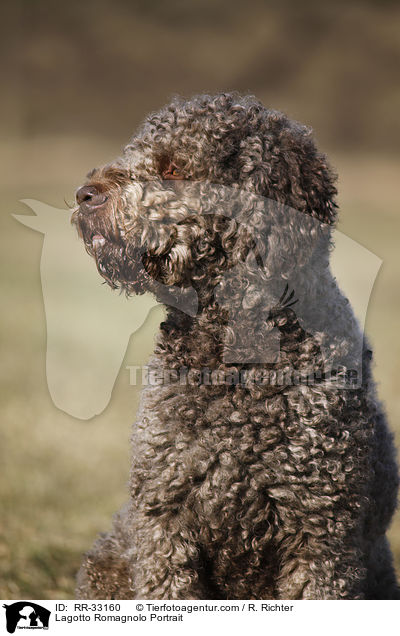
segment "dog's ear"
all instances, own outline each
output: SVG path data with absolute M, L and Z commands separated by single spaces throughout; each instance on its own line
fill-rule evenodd
M 302 212 L 306 213 L 329 225 L 334 225 L 336 220 L 336 209 L 335 198 L 337 191 L 335 186 L 336 176 L 330 167 L 325 156 L 317 151 L 310 129 L 290 120 L 281 113 L 270 112 L 261 126 L 257 135 L 249 136 L 242 141 L 239 158 L 240 164 L 240 180 L 245 188 Z

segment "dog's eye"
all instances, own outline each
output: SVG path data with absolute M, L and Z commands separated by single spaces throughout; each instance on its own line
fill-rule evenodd
M 162 175 L 163 179 L 168 180 L 180 180 L 184 179 L 184 177 L 181 172 L 180 170 L 175 164 L 171 163 L 164 171 L 163 169 Z

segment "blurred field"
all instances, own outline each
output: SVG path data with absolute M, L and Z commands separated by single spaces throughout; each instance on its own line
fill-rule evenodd
M 19 200 L 26 197 L 39 199 L 56 207 L 64 207 L 90 166 L 104 162 L 119 151 L 118 143 L 97 139 L 48 137 L 37 140 L 14 142 L 6 149 L 10 158 L 2 176 L 4 184 L 0 218 L 1 230 L 2 314 L 0 327 L 3 338 L 1 374 L 1 402 L 0 459 L 2 470 L 0 497 L 2 516 L 0 531 L 0 598 L 72 598 L 74 578 L 83 551 L 89 548 L 96 534 L 109 528 L 111 515 L 125 501 L 129 464 L 129 433 L 137 405 L 138 389 L 129 386 L 126 365 L 144 363 L 152 347 L 152 339 L 162 313 L 160 308 L 153 309 L 144 327 L 132 337 L 109 405 L 104 413 L 90 421 L 78 421 L 57 410 L 51 402 L 46 386 L 45 365 L 46 331 L 39 270 L 42 236 L 17 223 L 9 214 L 30 212 Z M 400 345 L 397 328 L 400 312 L 400 298 L 397 292 L 399 265 L 398 239 L 400 227 L 398 203 L 398 179 L 400 160 L 381 155 L 339 154 L 331 158 L 340 175 L 341 230 L 384 260 L 372 296 L 367 321 L 367 329 L 375 349 L 376 375 L 400 449 Z M 400 569 L 400 516 L 398 512 L 390 534 L 397 564 Z M 24 162 L 30 165 L 21 178 Z
M 77 129 L 87 135 L 116 137 L 130 133 L 144 113 L 160 107 L 176 92 L 188 96 L 192 93 L 233 89 L 243 92 L 253 92 L 266 104 L 316 127 L 322 141 L 332 147 L 349 149 L 355 147 L 397 151 L 400 141 L 400 92 L 398 78 L 400 55 L 399 33 L 400 7 L 396 0 L 337 0 L 331 3 L 312 0 L 220 0 L 114 0 L 71 0 L 55 5 L 53 0 L 15 0 L 4 10 L 0 24 L 0 59 L 4 61 L 2 80 L 7 89 L 2 95 L 0 129 L 6 137 L 13 135 L 76 134 Z

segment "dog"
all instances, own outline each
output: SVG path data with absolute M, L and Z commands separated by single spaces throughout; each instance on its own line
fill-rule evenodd
M 224 93 L 213 96 L 199 95 L 187 101 L 179 98 L 148 118 L 115 162 L 92 172 L 76 193 L 77 206 L 72 219 L 101 276 L 113 288 L 123 289 L 128 296 L 151 291 L 166 306 L 167 318 L 161 325 L 149 370 L 163 381 L 144 387 L 132 438 L 132 464 L 128 505 L 115 516 L 111 532 L 99 537 L 86 555 L 78 576 L 77 597 L 92 599 L 389 599 L 400 598 L 390 550 L 385 534 L 396 506 L 399 477 L 392 438 L 371 377 L 371 351 L 346 300 L 329 270 L 331 235 L 337 216 L 335 176 L 324 155 L 317 151 L 311 130 L 264 106 L 255 97 Z

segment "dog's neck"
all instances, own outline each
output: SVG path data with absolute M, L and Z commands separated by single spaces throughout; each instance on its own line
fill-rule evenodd
M 280 317 L 280 323 L 269 320 L 270 308 L 266 303 L 251 310 L 244 308 L 242 304 L 232 304 L 229 310 L 222 307 L 214 300 L 206 307 L 202 308 L 195 317 L 191 317 L 174 308 L 168 308 L 166 321 L 162 323 L 159 341 L 156 351 L 161 348 L 164 360 L 166 352 L 171 363 L 190 368 L 223 368 L 232 366 L 265 365 L 269 366 L 279 358 L 279 351 L 293 346 L 293 327 L 296 327 L 296 338 L 301 328 L 293 311 L 285 310 Z M 295 345 L 302 346 L 301 338 Z
M 325 325 L 329 325 L 330 330 L 324 343 L 329 342 L 335 338 L 335 323 L 332 319 L 335 307 L 343 313 L 348 312 L 348 334 L 341 329 L 342 339 L 348 336 L 351 342 L 356 324 L 353 317 L 328 270 L 310 268 L 299 273 L 287 284 L 283 279 L 271 281 L 271 285 L 262 286 L 261 293 L 257 289 L 246 294 L 210 296 L 208 303 L 199 305 L 199 311 L 192 317 L 172 307 L 167 307 L 167 318 L 162 324 L 155 352 L 161 365 L 174 369 L 184 367 L 191 369 L 228 369 L 233 366 L 237 368 L 270 369 L 282 370 L 290 368 L 303 371 L 309 367 L 320 369 L 321 353 L 320 345 Z M 332 302 L 328 302 L 326 292 L 329 287 Z M 296 296 L 300 302 L 291 305 Z M 251 290 L 248 284 L 246 291 Z

